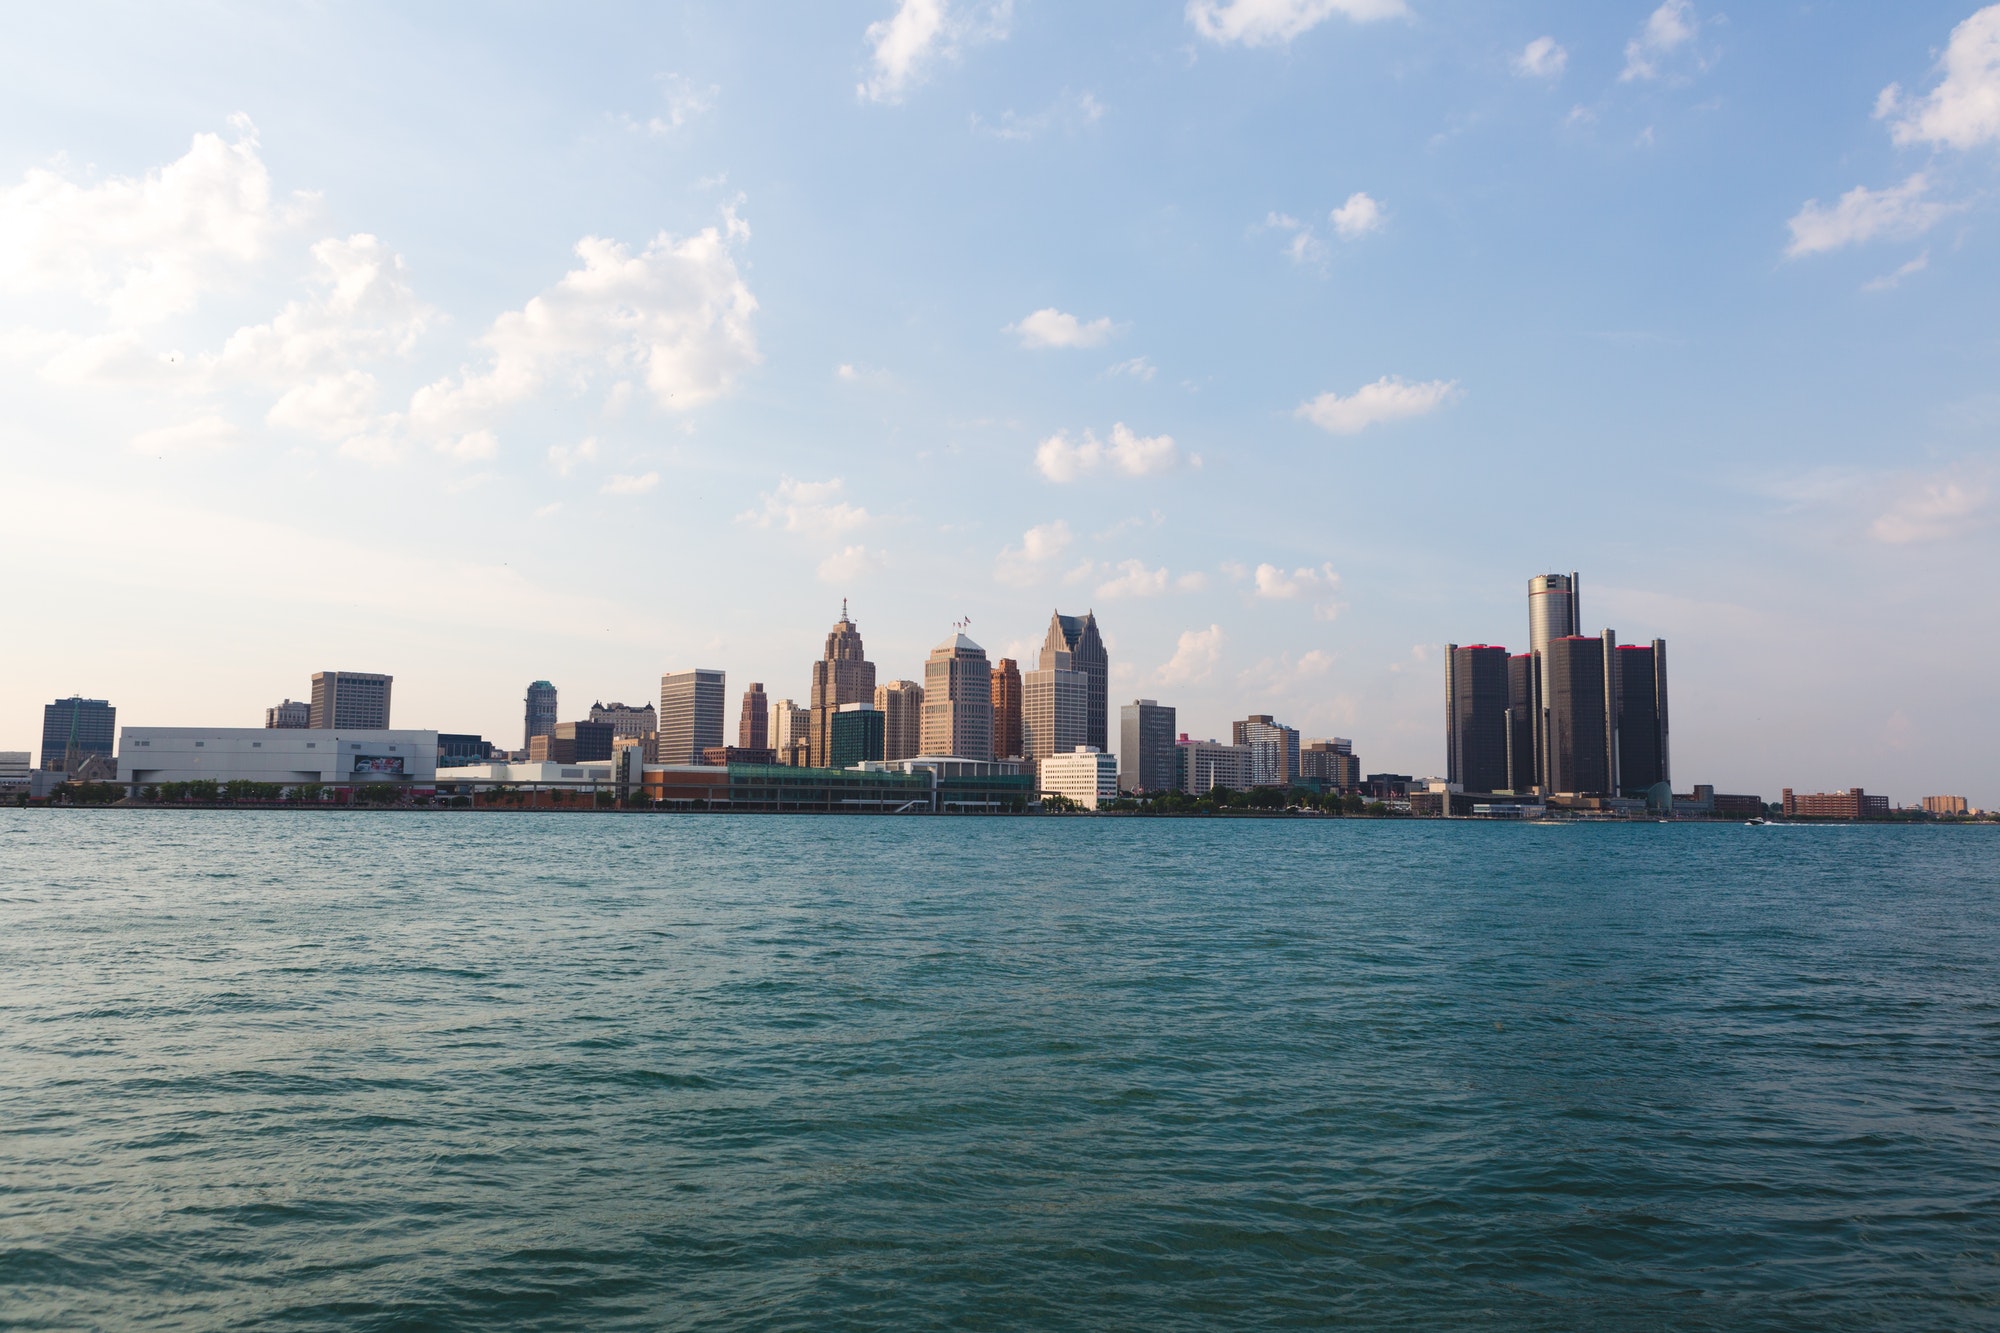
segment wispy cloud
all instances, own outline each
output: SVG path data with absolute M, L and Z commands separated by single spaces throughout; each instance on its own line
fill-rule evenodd
M 1522 77 L 1552 80 L 1560 78 L 1566 67 L 1568 53 L 1553 37 L 1544 35 L 1529 42 L 1513 62 L 1514 71 Z
M 1343 239 L 1351 240 L 1381 229 L 1386 224 L 1385 216 L 1378 202 L 1364 192 L 1356 192 L 1330 214 L 1330 219 L 1337 234 Z
M 1157 671 L 1160 682 L 1167 684 L 1180 684 L 1198 682 L 1209 678 L 1220 661 L 1226 636 L 1218 624 L 1212 624 L 1204 630 L 1188 630 L 1180 633 L 1174 655 Z
M 1064 520 L 1058 519 L 1030 528 L 1024 533 L 1021 546 L 1005 548 L 996 559 L 995 577 L 999 582 L 1026 587 L 1047 577 L 1056 561 L 1061 558 L 1072 542 L 1072 532 Z
M 1906 239 L 1920 235 L 1955 210 L 1955 206 L 1927 198 L 1929 180 L 1922 171 L 1912 174 L 1903 184 L 1879 191 L 1859 186 L 1842 195 L 1833 207 L 1822 206 L 1817 199 L 1809 200 L 1788 223 L 1792 239 L 1785 252 L 1788 259 L 1826 252 L 1877 239 Z
M 1651 80 L 1661 78 L 1667 60 L 1693 49 L 1701 23 L 1690 0 L 1664 0 L 1651 14 L 1640 31 L 1625 47 L 1626 64 L 1620 75 L 1621 81 Z
M 1011 0 L 993 0 L 983 4 L 951 3 L 947 0 L 901 0 L 894 14 L 869 25 L 864 36 L 871 49 L 871 73 L 856 89 L 863 100 L 887 103 L 899 102 L 909 90 L 921 82 L 935 61 L 956 58 L 963 45 L 1006 38 L 1011 17 Z
M 1891 121 L 1891 136 L 1898 145 L 1924 143 L 1967 150 L 2000 139 L 2000 3 L 1980 9 L 1955 27 L 1939 64 L 1945 75 L 1931 92 L 1912 102 L 1904 102 L 1899 85 L 1890 84 L 1877 99 L 1876 116 Z
M 872 518 L 866 509 L 849 503 L 844 497 L 844 480 L 837 477 L 818 482 L 803 482 L 785 475 L 774 490 L 762 495 L 763 508 L 738 514 L 738 521 L 795 533 L 822 540 L 836 538 L 866 526 Z

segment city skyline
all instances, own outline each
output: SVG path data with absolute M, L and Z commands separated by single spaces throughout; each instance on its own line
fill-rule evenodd
M 2000 626 L 1977 581 L 1997 552 L 1991 297 L 2000 128 L 1966 111 L 2000 76 L 1976 57 L 1995 10 L 1968 3 L 1732 14 L 1710 4 L 1270 6 L 1054 6 L 940 4 L 937 30 L 898 30 L 898 2 L 810 8 L 776 32 L 723 8 L 622 11 L 603 28 L 510 11 L 468 37 L 447 19 L 377 10 L 133 14 L 114 26 L 62 9 L 20 15 L 0 126 L 8 471 L 22 557 L 9 608 L 38 644 L 0 676 L 0 749 L 32 749 L 49 698 L 111 698 L 127 718 L 251 725 L 326 662 L 393 674 L 396 718 L 512 741 L 525 680 L 553 679 L 568 699 L 646 699 L 661 673 L 702 662 L 800 701 L 802 653 L 849 594 L 882 679 L 915 678 L 946 624 L 966 617 L 990 659 L 1036 664 L 1049 606 L 1093 607 L 1105 627 L 1111 705 L 1159 697 L 1200 737 L 1265 712 L 1310 735 L 1353 736 L 1373 769 L 1437 773 L 1445 642 L 1524 646 L 1516 587 L 1536 569 L 1588 570 L 1585 634 L 1627 625 L 1674 643 L 1674 777 L 1734 789 L 1962 790 L 1991 806 Z M 647 318 L 621 327 L 591 300 L 606 285 Z M 368 69 L 375 95 L 356 108 L 348 69 Z

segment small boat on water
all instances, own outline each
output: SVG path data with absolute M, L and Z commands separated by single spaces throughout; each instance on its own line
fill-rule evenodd
M 1764 826 L 1769 825 L 1770 821 L 1762 817 L 1755 817 L 1745 822 L 1747 826 Z

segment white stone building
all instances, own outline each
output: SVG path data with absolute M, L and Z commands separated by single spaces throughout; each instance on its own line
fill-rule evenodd
M 1095 747 L 1078 745 L 1071 752 L 1050 756 L 1038 762 L 1038 786 L 1042 792 L 1060 795 L 1086 808 L 1096 810 L 1101 803 L 1118 798 L 1118 763 L 1116 755 L 1099 751 Z

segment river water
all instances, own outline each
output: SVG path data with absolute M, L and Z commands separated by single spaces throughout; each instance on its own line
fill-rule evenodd
M 0 1326 L 30 1328 L 1212 1329 L 1338 1326 L 1422 1329 L 1950 1329 L 2000 1325 L 2000 828 L 1513 826 L 1439 822 L 8 810 L 0 813 Z

